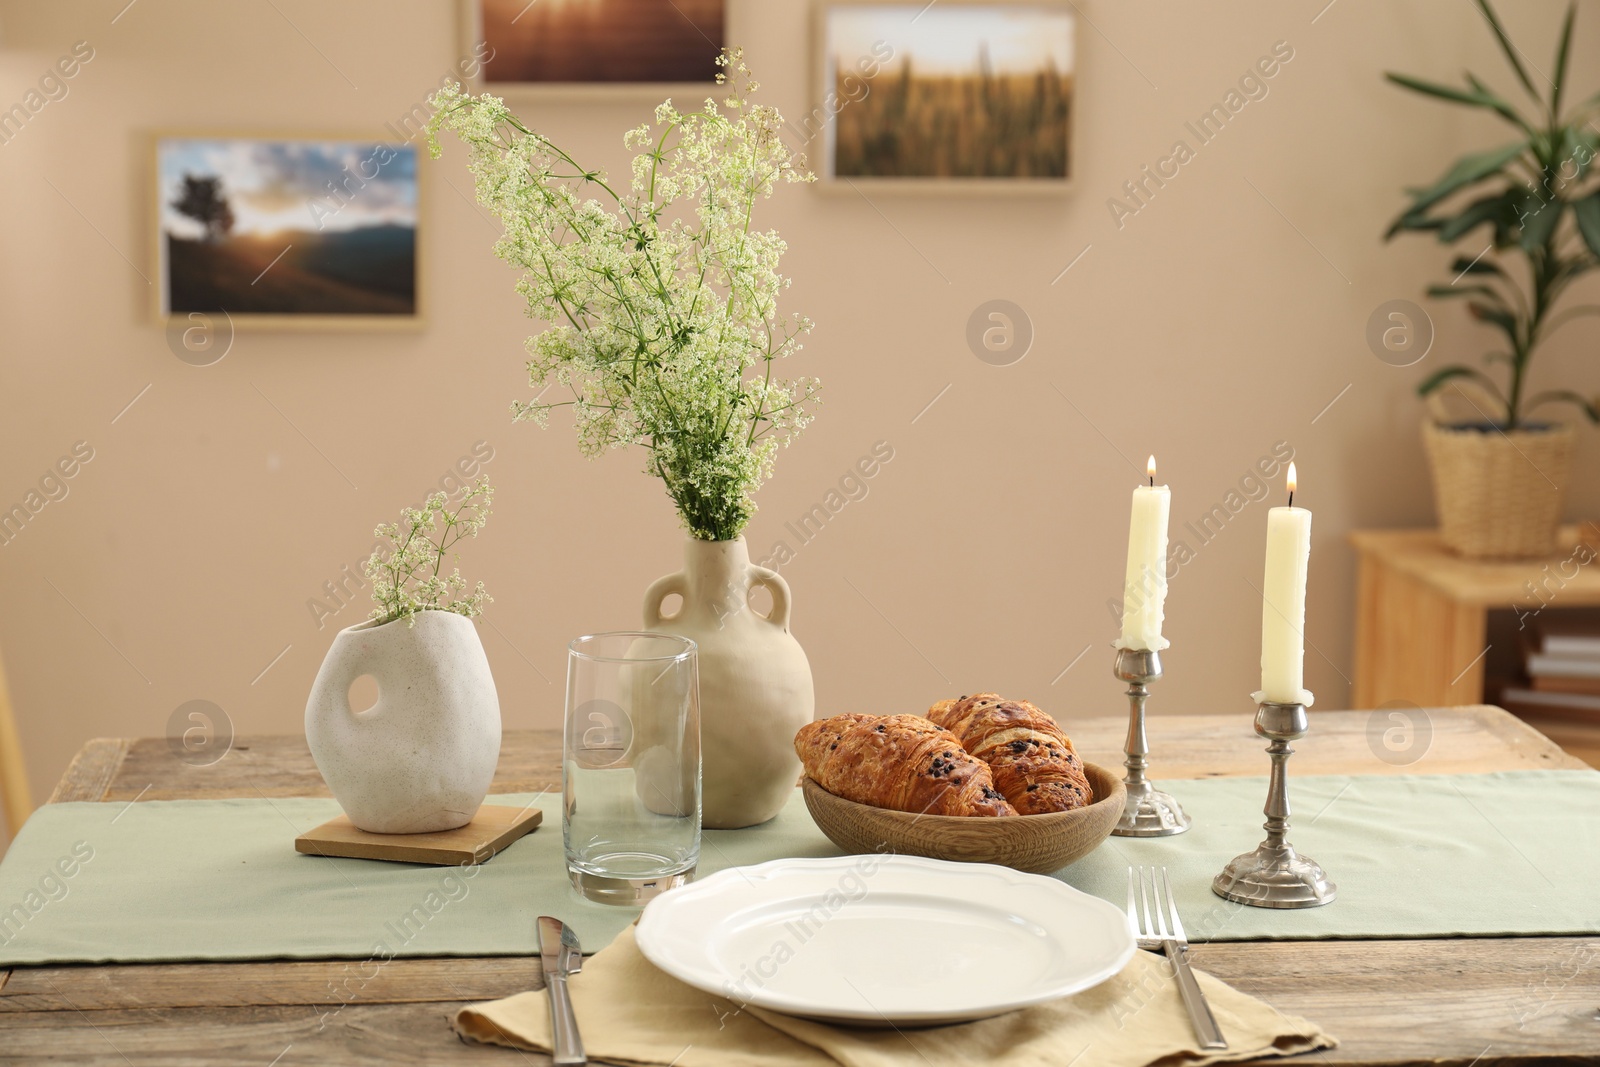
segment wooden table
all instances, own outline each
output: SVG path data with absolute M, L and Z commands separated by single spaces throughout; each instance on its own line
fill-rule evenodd
M 69 1062 L 108 1065 L 252 1065 L 262 1067 L 467 1063 L 526 1067 L 549 1063 L 546 1057 L 459 1042 L 447 1021 L 463 1003 L 509 995 L 542 984 L 536 958 L 401 959 L 390 962 L 353 999 L 339 993 L 352 961 L 58 966 L 0 971 L 0 1064 Z M 1196 965 L 1285 1011 L 1313 1018 L 1343 1041 L 1338 1049 L 1304 1057 L 1317 1065 L 1428 1063 L 1470 1064 L 1588 1062 L 1600 1055 L 1600 936 L 1399 941 L 1223 943 L 1195 947 Z M 171 756 L 166 740 L 96 740 L 84 745 L 50 800 L 126 802 L 155 798 L 327 795 L 302 738 L 243 738 L 226 758 L 209 768 L 188 767 Z M 1421 762 L 1400 769 L 1375 757 L 1369 739 L 1369 712 L 1319 712 L 1294 762 L 1296 773 L 1459 773 L 1507 769 L 1582 767 L 1548 740 L 1498 708 L 1468 707 L 1432 711 L 1433 745 Z M 1247 716 L 1159 717 L 1153 724 L 1159 778 L 1263 774 L 1267 764 Z M 539 791 L 559 782 L 559 734 L 544 731 L 507 733 L 495 784 L 496 791 Z M 1120 758 L 1124 719 L 1075 722 L 1072 735 L 1089 759 L 1113 766 Z
M 1435 530 L 1357 530 L 1348 535 L 1359 556 L 1353 704 L 1373 709 L 1393 700 L 1424 707 L 1476 704 L 1484 700 L 1487 619 L 1489 610 L 1586 607 L 1600 605 L 1600 566 L 1594 562 L 1594 546 L 1600 543 L 1600 524 L 1562 527 L 1558 550 L 1545 560 L 1502 562 L 1464 559 L 1445 548 Z

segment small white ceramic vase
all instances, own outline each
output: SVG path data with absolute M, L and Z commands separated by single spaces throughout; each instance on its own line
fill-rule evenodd
M 469 822 L 486 796 L 496 768 L 501 740 L 500 710 L 494 681 L 474 622 L 462 615 L 440 609 L 418 612 L 413 625 L 404 618 L 381 625 L 365 622 L 338 632 L 313 684 L 306 710 L 305 731 L 312 756 L 335 798 L 357 828 L 376 833 L 417 833 L 453 829 Z M 376 704 L 365 711 L 353 712 L 348 697 L 350 685 L 365 674 L 375 678 L 380 692 Z
M 814 711 L 813 681 L 806 654 L 790 632 L 790 588 L 775 571 L 751 563 L 744 538 L 727 541 L 687 540 L 684 570 L 659 579 L 646 593 L 643 619 L 646 630 L 689 638 L 697 644 L 703 769 L 702 822 L 706 828 L 732 829 L 758 824 L 774 818 L 794 792 L 801 767 L 792 742 L 797 731 L 812 720 Z M 769 589 L 774 603 L 768 617 L 756 613 L 748 603 L 749 593 L 758 584 Z M 682 606 L 671 616 L 662 616 L 663 601 L 673 593 L 682 597 Z

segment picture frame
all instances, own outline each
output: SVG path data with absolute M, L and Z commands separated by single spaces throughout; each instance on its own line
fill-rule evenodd
M 506 96 L 569 99 L 625 99 L 722 92 L 715 79 L 715 57 L 728 42 L 730 0 L 582 0 L 598 31 L 570 46 L 551 45 L 561 52 L 561 68 L 547 78 L 518 77 L 517 69 L 537 67 L 540 57 L 500 31 L 508 24 L 516 24 L 522 34 L 533 28 L 532 41 L 562 41 L 562 27 L 556 22 L 581 17 L 584 13 L 573 5 L 524 0 L 456 0 L 461 54 L 484 57 L 470 84 L 472 89 Z M 642 67 L 646 76 L 627 78 L 608 76 L 575 79 L 564 75 L 575 69 L 613 75 L 631 62 Z M 657 56 L 630 56 L 619 35 L 643 46 L 661 49 Z M 685 69 L 703 70 L 703 78 L 673 76 Z M 521 27 L 525 19 L 541 19 L 537 26 Z M 700 59 L 691 61 L 682 50 L 691 49 Z
M 233 327 L 272 330 L 421 330 L 425 325 L 425 180 L 421 144 L 380 134 L 217 130 L 163 130 L 150 133 L 148 209 L 153 317 L 158 324 L 223 313 Z
M 1078 12 L 1073 0 L 945 0 L 934 7 L 923 0 L 814 0 L 811 44 L 812 110 L 791 126 L 817 173 L 819 190 L 1060 195 L 1071 188 L 1074 166 Z M 1007 130 L 978 115 L 964 102 L 986 92 L 998 102 Z M 1026 104 L 1037 105 L 1038 121 L 1029 126 Z

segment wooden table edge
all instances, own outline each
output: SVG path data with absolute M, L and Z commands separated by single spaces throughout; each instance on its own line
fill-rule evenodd
M 75 755 L 49 797 L 47 803 L 103 800 L 127 753 L 132 739 L 124 738 L 95 738 L 86 742 Z

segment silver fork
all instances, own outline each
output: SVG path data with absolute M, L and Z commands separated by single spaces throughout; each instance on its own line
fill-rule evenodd
M 1171 888 L 1170 878 L 1165 867 L 1137 867 L 1129 866 L 1127 912 L 1130 927 L 1140 949 L 1162 950 L 1173 965 L 1180 993 L 1202 1048 L 1210 1050 L 1229 1048 L 1187 961 L 1188 944 Z

